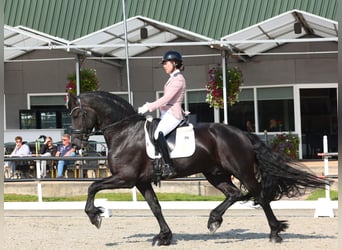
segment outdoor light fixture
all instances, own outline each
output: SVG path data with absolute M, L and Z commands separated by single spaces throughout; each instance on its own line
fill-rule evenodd
M 141 39 L 145 39 L 148 38 L 148 31 L 146 27 L 142 27 L 140 30 L 140 35 Z
M 295 22 L 294 25 L 294 30 L 295 34 L 301 34 L 302 32 L 302 27 L 300 22 Z

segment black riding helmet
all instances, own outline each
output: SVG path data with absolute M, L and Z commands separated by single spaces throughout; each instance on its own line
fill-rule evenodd
M 164 55 L 161 63 L 163 64 L 166 61 L 172 61 L 176 62 L 176 68 L 180 69 L 181 68 L 183 64 L 182 65 L 183 61 L 182 56 L 179 52 L 175 51 L 167 51 Z

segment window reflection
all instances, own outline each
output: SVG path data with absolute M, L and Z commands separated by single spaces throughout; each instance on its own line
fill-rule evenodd
M 43 129 L 56 128 L 56 112 L 42 112 L 40 113 L 41 121 L 41 128 Z
M 35 129 L 36 127 L 37 122 L 36 119 L 36 113 L 28 110 L 29 111 L 21 111 L 19 112 L 20 116 L 20 129 Z
M 249 88 L 251 89 L 242 89 L 239 95 L 239 102 L 238 102 L 231 107 L 229 107 L 228 116 L 229 124 L 230 124 L 242 130 L 246 131 L 255 132 L 255 117 L 254 104 L 253 89 Z M 223 117 L 223 110 L 219 113 L 221 114 L 219 115 Z
M 280 87 L 276 88 L 263 88 L 257 89 L 258 105 L 259 131 L 262 132 L 266 130 L 269 132 L 294 131 L 294 111 L 293 92 L 292 87 Z

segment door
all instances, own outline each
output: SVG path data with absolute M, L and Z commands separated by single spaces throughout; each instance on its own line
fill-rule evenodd
M 323 136 L 327 134 L 328 140 L 328 152 L 337 152 L 337 92 L 337 88 L 326 88 L 324 89 L 300 89 L 300 99 L 302 138 L 302 145 L 303 159 L 310 159 L 319 158 L 316 153 L 323 152 Z

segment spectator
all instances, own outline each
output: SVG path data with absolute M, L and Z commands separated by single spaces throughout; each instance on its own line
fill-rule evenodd
M 269 130 L 267 131 L 272 132 L 279 131 L 278 128 L 278 124 L 276 119 L 272 118 L 270 121 Z
M 58 146 L 56 154 L 57 157 L 63 156 L 75 156 L 75 148 L 73 148 L 70 142 L 70 135 L 68 134 L 64 134 L 62 137 L 62 145 Z M 70 164 L 70 161 L 59 160 L 58 162 L 57 169 L 57 178 L 63 178 L 64 168 L 65 165 Z
M 249 120 L 247 120 L 246 123 L 246 131 L 251 133 L 254 132 L 254 127 L 253 129 L 252 122 Z
M 28 145 L 23 143 L 22 138 L 21 136 L 16 136 L 15 138 L 15 142 L 16 144 L 14 149 L 10 155 L 12 157 L 18 156 L 21 157 L 25 156 L 29 156 L 32 154 Z M 9 161 L 5 163 L 5 166 L 8 166 L 10 169 L 10 175 L 11 179 L 14 175 L 15 170 L 16 172 L 16 167 L 18 163 L 19 162 L 13 161 Z
M 46 138 L 43 144 L 40 149 L 40 152 L 41 156 L 55 156 L 57 151 L 57 148 L 54 144 L 53 146 L 53 141 L 51 137 L 46 137 Z M 42 159 L 40 169 L 41 169 L 41 173 L 40 173 L 42 178 L 45 178 L 46 176 L 46 169 L 47 161 Z

